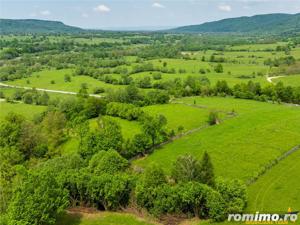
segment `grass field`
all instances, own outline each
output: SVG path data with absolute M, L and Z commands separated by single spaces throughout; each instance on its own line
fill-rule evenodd
M 184 129 L 184 131 L 186 131 L 200 127 L 206 124 L 207 124 L 209 112 L 210 112 L 210 109 L 204 108 L 198 108 L 191 106 L 180 104 L 167 104 L 163 105 L 156 105 L 144 107 L 143 110 L 151 115 L 157 115 L 161 114 L 165 116 L 166 117 L 168 122 L 167 125 L 168 129 L 172 129 L 176 132 L 181 125 Z M 219 114 L 223 117 L 222 113 Z
M 300 85 L 300 74 L 298 75 L 291 75 L 283 77 L 278 78 L 273 80 L 274 83 L 280 82 L 280 81 L 284 83 L 284 85 L 287 85 L 297 87 Z
M 5 116 L 9 113 L 12 112 L 23 115 L 26 119 L 33 119 L 35 115 L 36 115 L 46 110 L 46 107 L 44 106 L 31 105 L 22 103 L 9 103 L 1 101 L 0 104 L 0 121 L 4 120 Z
M 164 146 L 145 158 L 140 159 L 134 162 L 135 165 L 144 167 L 151 163 L 155 163 L 160 165 L 169 173 L 172 164 L 176 159 L 180 155 L 188 153 L 194 155 L 199 159 L 206 150 L 211 155 L 217 177 L 220 176 L 245 180 L 257 175 L 258 172 L 262 170 L 265 165 L 293 147 L 299 144 L 300 134 L 300 126 L 294 126 L 299 123 L 300 117 L 300 108 L 253 101 L 228 98 L 205 98 L 197 97 L 195 98 L 185 98 L 177 100 L 187 103 L 192 103 L 195 99 L 197 105 L 228 111 L 234 110 L 237 114 L 236 117 L 225 121 L 219 125 L 213 126 L 184 137 Z
M 298 151 L 289 156 L 285 159 L 281 161 L 276 165 L 269 171 L 261 177 L 255 183 L 250 186 L 248 191 L 249 195 L 249 201 L 247 210 L 252 211 L 258 210 L 263 211 L 286 212 L 289 207 L 296 211 L 300 209 L 300 182 L 299 178 L 300 170 L 300 151 Z
M 130 139 L 136 134 L 140 133 L 141 131 L 141 129 L 139 123 L 135 121 L 130 121 L 116 117 L 106 116 L 104 116 L 111 119 L 115 121 L 120 125 L 122 133 L 124 139 Z M 92 129 L 96 129 L 98 126 L 98 119 L 91 119 L 90 122 L 90 128 Z
M 92 94 L 94 87 L 101 87 L 106 89 L 113 88 L 119 88 L 123 86 L 107 84 L 103 82 L 87 76 L 71 76 L 71 82 L 64 82 L 64 75 L 67 74 L 72 75 L 72 69 L 64 69 L 60 70 L 46 70 L 39 72 L 34 73 L 31 77 L 25 78 L 20 79 L 8 82 L 7 83 L 12 85 L 41 88 L 53 90 L 57 90 L 74 92 L 78 92 L 81 88 L 81 84 L 86 83 L 88 88 L 88 92 Z M 51 81 L 55 81 L 52 85 Z

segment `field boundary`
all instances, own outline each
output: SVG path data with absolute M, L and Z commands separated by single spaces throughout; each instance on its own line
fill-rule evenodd
M 300 150 L 300 144 L 296 146 L 295 146 L 288 151 L 284 153 L 275 159 L 265 166 L 263 170 L 260 172 L 258 176 L 251 178 L 247 181 L 246 182 L 246 183 L 248 186 L 254 183 L 255 182 L 262 176 L 267 172 L 270 170 L 281 161 L 283 160 L 293 153 L 299 150 Z
M 218 124 L 214 125 L 209 125 L 208 123 L 201 126 L 187 131 L 176 135 L 161 143 L 157 144 L 154 146 L 148 149 L 146 154 L 142 155 L 139 155 L 132 158 L 129 160 L 131 161 L 145 157 L 146 157 L 150 154 L 151 154 L 156 150 L 157 150 L 163 146 L 170 143 L 183 137 L 197 132 L 213 126 L 218 126 Z M 237 116 L 237 114 L 229 114 L 220 121 L 223 122 Z M 180 103 L 175 103 L 178 104 L 182 104 Z

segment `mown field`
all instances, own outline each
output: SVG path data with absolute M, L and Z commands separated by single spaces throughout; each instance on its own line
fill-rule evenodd
M 23 115 L 25 118 L 30 120 L 34 118 L 34 116 L 46 110 L 46 108 L 45 106 L 27 105 L 29 104 L 19 103 L 9 103 L 1 101 L 0 102 L 0 121 L 4 120 L 7 114 L 8 114 L 11 112 Z
M 296 107 L 251 101 L 228 98 L 206 98 L 196 97 L 179 99 L 178 101 L 186 103 L 193 104 L 196 100 L 196 105 L 216 109 L 228 111 L 234 111 L 237 115 L 233 118 L 223 121 L 220 125 L 212 126 L 177 140 L 158 149 L 152 154 L 147 157 L 138 160 L 134 162 L 135 166 L 139 166 L 144 167 L 152 163 L 159 164 L 168 172 L 178 156 L 184 154 L 192 154 L 198 158 L 200 158 L 205 150 L 211 155 L 217 175 L 230 178 L 237 178 L 245 180 L 257 175 L 263 169 L 265 165 L 293 147 L 299 144 L 300 132 L 300 127 L 294 125 L 299 123 L 300 115 L 300 109 Z
M 31 87 L 42 88 L 52 90 L 56 90 L 73 92 L 77 93 L 80 89 L 82 84 L 86 84 L 88 89 L 86 90 L 90 93 L 93 93 L 93 89 L 97 87 L 108 88 L 118 88 L 119 86 L 107 84 L 103 82 L 87 76 L 72 76 L 72 69 L 63 69 L 59 70 L 46 70 L 32 74 L 32 76 L 25 78 L 20 79 L 6 83 L 8 84 L 25 87 Z M 67 74 L 71 76 L 71 82 L 66 82 L 63 77 Z
M 278 78 L 273 81 L 275 83 L 282 82 L 287 85 L 296 87 L 299 86 L 300 82 L 300 75 L 288 75 L 290 76 L 286 76 Z
M 281 161 L 265 174 L 257 181 L 249 187 L 249 201 L 247 210 L 252 211 L 258 210 L 263 211 L 286 212 L 288 208 L 297 211 L 300 207 L 300 186 L 298 176 L 299 178 L 300 164 L 300 151 L 297 151 L 285 159 Z

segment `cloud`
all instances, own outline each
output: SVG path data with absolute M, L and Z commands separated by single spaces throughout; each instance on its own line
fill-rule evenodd
M 86 13 L 83 13 L 80 15 L 84 18 L 88 18 L 90 16 Z
M 229 12 L 232 10 L 231 6 L 229 5 L 221 4 L 223 5 L 219 5 L 218 8 L 220 11 Z
M 35 13 L 30 13 L 29 16 L 32 17 L 36 17 L 38 15 Z
M 106 13 L 111 11 L 111 10 L 108 6 L 101 4 L 103 5 L 98 5 L 98 6 L 94 8 L 94 11 L 101 13 Z
M 152 7 L 157 8 L 165 8 L 165 6 L 160 3 L 156 2 L 152 4 Z
M 40 11 L 40 14 L 43 16 L 47 16 L 51 15 L 51 12 L 48 10 L 42 10 L 44 11 Z

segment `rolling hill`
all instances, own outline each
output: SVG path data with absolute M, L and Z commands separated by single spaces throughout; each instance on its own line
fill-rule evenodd
M 63 23 L 59 21 L 38 20 L 34 19 L 0 19 L 0 33 L 3 34 L 29 34 L 27 33 L 35 34 L 56 33 L 77 33 L 84 32 L 84 30 L 80 28 L 66 25 Z
M 174 29 L 168 30 L 169 32 L 186 33 L 271 33 L 275 34 L 296 32 L 300 32 L 300 13 L 296 14 L 273 14 L 257 15 L 250 17 L 242 17 L 225 19 L 213 22 L 209 22 L 198 25 L 194 25 L 179 27 Z

